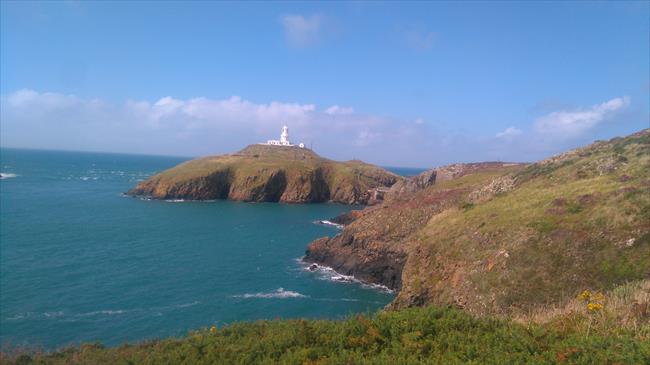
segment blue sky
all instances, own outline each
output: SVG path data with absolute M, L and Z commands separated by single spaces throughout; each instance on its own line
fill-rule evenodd
M 648 2 L 431 2 L 396 3 L 290 2 L 283 3 L 167 2 L 1 2 L 0 45 L 1 146 L 184 155 L 191 156 L 230 152 L 255 142 L 277 137 L 283 123 L 289 125 L 293 141 L 311 143 L 319 154 L 336 159 L 360 158 L 377 164 L 430 167 L 448 163 L 487 160 L 532 161 L 596 140 L 627 134 L 650 125 L 650 11 Z

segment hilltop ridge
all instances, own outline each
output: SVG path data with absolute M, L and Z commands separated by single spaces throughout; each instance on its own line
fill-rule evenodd
M 274 146 L 257 144 L 248 146 L 237 153 L 205 157 L 189 161 L 162 172 L 139 184 L 127 193 L 133 196 L 145 196 L 157 199 L 177 199 L 200 200 L 225 199 L 242 201 L 300 203 L 325 202 L 329 201 L 348 204 L 366 204 L 373 201 L 376 189 L 389 187 L 402 178 L 376 166 L 359 161 L 338 162 L 321 157 L 310 149 L 286 146 Z

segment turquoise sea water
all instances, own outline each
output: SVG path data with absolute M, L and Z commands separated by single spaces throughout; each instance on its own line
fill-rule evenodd
M 223 201 L 205 202 L 181 202 L 147 201 L 121 196 L 123 192 L 156 172 L 177 165 L 183 158 L 111 154 L 1 149 L 0 171 L 11 176 L 0 181 L 0 344 L 38 346 L 49 349 L 80 342 L 97 341 L 110 345 L 150 338 L 184 335 L 189 330 L 216 324 L 221 325 L 235 321 L 283 317 L 338 318 L 354 313 L 378 310 L 392 299 L 392 294 L 354 282 L 336 282 L 328 271 L 309 272 L 299 261 L 308 243 L 315 238 L 338 233 L 335 228 L 314 224 L 316 220 L 327 219 L 351 208 L 333 204 L 293 205 L 268 203 L 256 204 Z M 417 169 L 393 170 L 399 174 L 418 174 Z

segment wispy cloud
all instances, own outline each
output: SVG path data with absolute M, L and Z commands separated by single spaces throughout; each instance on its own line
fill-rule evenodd
M 552 112 L 534 122 L 530 134 L 512 126 L 488 137 L 459 131 L 436 132 L 436 123 L 425 122 L 421 118 L 359 114 L 350 106 L 333 105 L 324 107 L 311 103 L 277 101 L 255 102 L 236 96 L 220 99 L 201 97 L 183 99 L 166 96 L 153 101 L 133 100 L 116 103 L 53 92 L 41 92 L 25 89 L 0 97 L 0 145 L 7 147 L 20 147 L 185 155 L 203 155 L 233 152 L 249 144 L 277 137 L 283 124 L 289 125 L 292 141 L 314 145 L 317 152 L 329 158 L 344 160 L 354 157 L 378 164 L 432 167 L 443 163 L 489 160 L 533 161 L 591 141 L 587 130 L 629 104 L 629 98 L 623 97 L 580 110 Z M 547 138 L 549 133 L 584 131 L 580 138 Z
M 523 131 L 517 128 L 513 127 L 509 127 L 502 131 L 497 133 L 495 137 L 505 139 L 510 139 L 520 135 L 524 132 Z
M 322 17 L 319 15 L 312 15 L 308 17 L 301 15 L 285 15 L 281 17 L 280 21 L 284 29 L 285 37 L 289 45 L 296 47 L 305 47 L 317 43 L 320 37 L 322 25 Z
M 325 112 L 330 115 L 343 115 L 352 114 L 355 110 L 351 107 L 341 107 L 337 105 L 333 105 L 326 109 Z
M 2 121 L 2 145 L 62 149 L 94 150 L 191 155 L 201 155 L 236 151 L 246 145 L 278 136 L 282 124 L 289 124 L 293 141 L 315 144 L 320 152 L 329 157 L 344 159 L 354 156 L 369 159 L 389 149 L 399 149 L 401 145 L 408 145 L 415 135 L 424 139 L 424 134 L 412 121 L 376 116 L 355 114 L 353 108 L 335 105 L 321 109 L 314 104 L 274 101 L 266 103 L 258 103 L 235 96 L 223 99 L 214 99 L 202 97 L 183 99 L 166 96 L 152 102 L 144 100 L 129 100 L 122 103 L 110 103 L 95 99 L 84 99 L 73 95 L 29 90 L 21 90 L 2 97 L 1 113 Z
M 630 103 L 630 98 L 627 96 L 623 96 L 586 108 L 581 108 L 573 110 L 566 110 L 556 111 L 539 118 L 534 122 L 534 128 L 537 133 L 569 138 L 578 136 L 591 129 L 608 118 L 614 113 L 627 107 Z

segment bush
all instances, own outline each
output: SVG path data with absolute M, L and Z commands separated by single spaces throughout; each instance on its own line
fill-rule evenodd
M 16 354 L 11 360 L 4 356 L 2 362 L 33 364 L 110 364 L 115 363 L 132 364 L 421 364 L 518 364 L 522 363 L 603 364 L 609 363 L 638 364 L 650 362 L 650 342 L 636 337 L 633 333 L 618 329 L 615 334 L 593 330 L 590 335 L 571 330 L 569 326 L 560 331 L 559 326 L 523 325 L 510 321 L 492 318 L 477 318 L 457 309 L 426 307 L 379 313 L 369 316 L 361 315 L 341 321 L 319 320 L 278 320 L 238 323 L 219 329 L 204 329 L 194 332 L 181 339 L 167 339 L 106 349 L 96 344 L 82 346 L 78 349 L 47 354 Z

